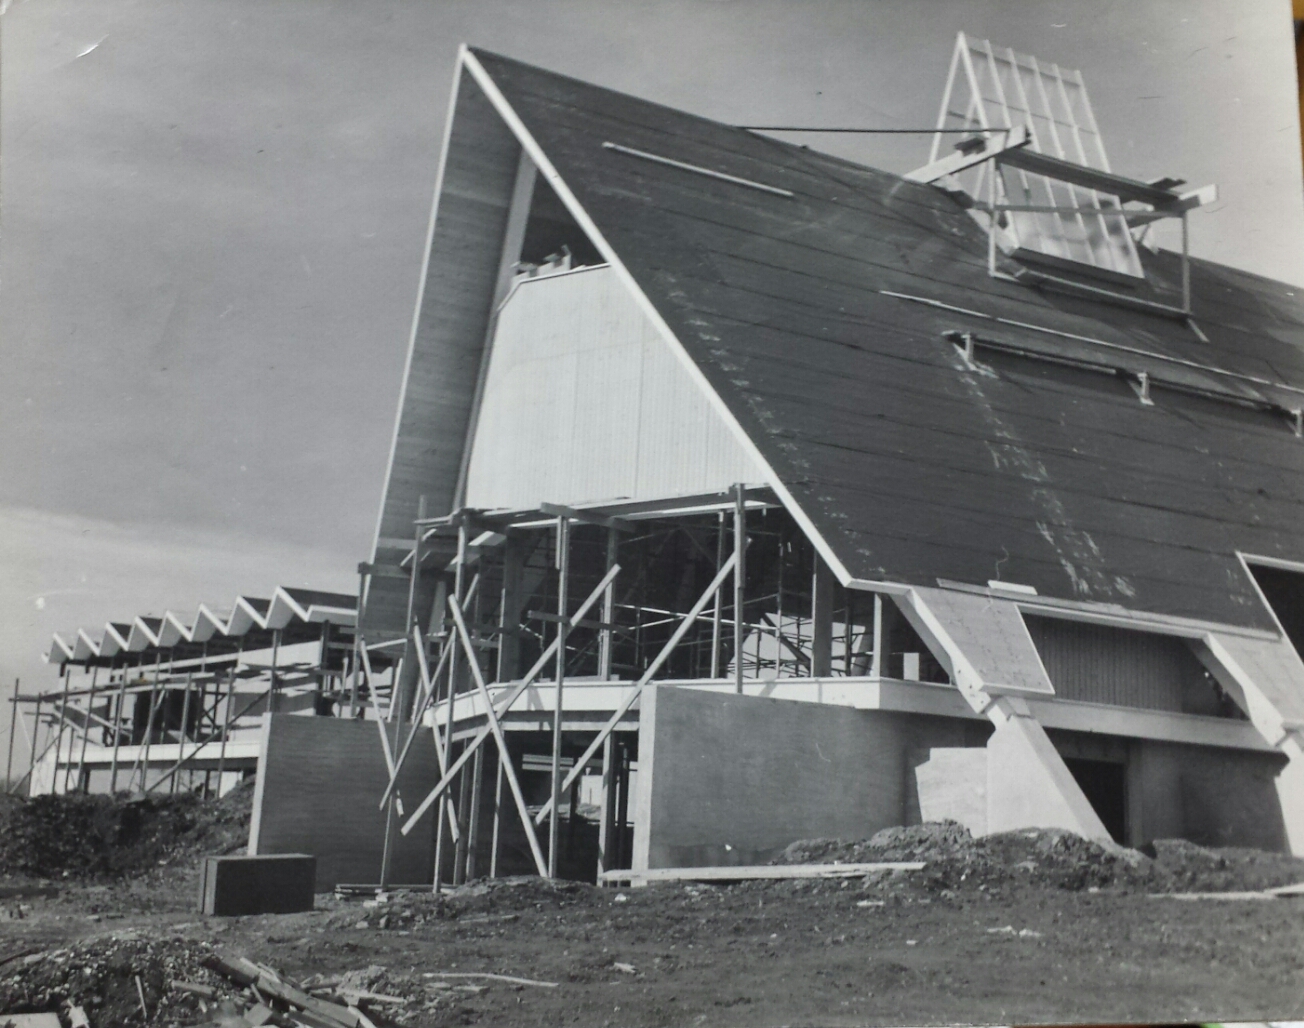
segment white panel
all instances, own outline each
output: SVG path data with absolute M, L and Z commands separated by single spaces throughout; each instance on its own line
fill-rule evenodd
M 959 651 L 947 654 L 955 661 L 957 655 L 967 662 L 984 686 L 1000 690 L 1016 690 L 1037 694 L 1054 695 L 1054 690 L 1016 604 L 1003 599 L 932 588 L 913 589 L 916 613 L 925 606 L 934 621 L 946 635 L 952 647 Z
M 476 508 L 529 507 L 542 502 L 575 503 L 623 498 L 650 499 L 724 488 L 734 483 L 764 481 L 766 476 L 749 456 L 612 270 L 603 266 L 519 282 L 499 314 L 468 473 L 466 504 Z

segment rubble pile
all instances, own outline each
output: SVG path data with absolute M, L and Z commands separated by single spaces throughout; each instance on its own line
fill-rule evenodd
M 203 997 L 170 988 L 175 979 L 211 980 L 201 963 L 211 952 L 206 945 L 175 938 L 157 940 L 143 939 L 135 932 L 124 932 L 64 948 L 12 958 L 0 967 L 0 1010 L 11 1014 L 48 1011 L 61 1011 L 65 1024 L 70 1022 L 69 1011 L 78 1006 L 96 1028 L 124 1025 L 194 1023 L 204 1019 L 208 1004 Z
M 195 794 L 133 796 L 123 793 L 116 795 L 60 794 L 13 800 L 0 807 L 0 875 L 47 878 L 106 879 L 134 877 L 168 863 L 193 862 L 203 855 L 230 852 L 246 844 L 252 801 L 252 783 L 245 783 L 218 800 L 203 800 Z
M 813 839 L 794 842 L 772 862 L 778 864 L 925 861 L 925 869 L 905 875 L 883 875 L 883 880 L 932 891 L 1001 888 L 1020 884 L 1077 891 L 1110 888 L 1132 891 L 1163 892 L 1255 890 L 1304 881 L 1304 859 L 1254 850 L 1210 849 L 1180 840 L 1160 840 L 1139 851 L 1112 844 L 1101 844 L 1060 829 L 1020 830 L 975 838 L 968 829 L 952 820 L 885 829 L 866 840 Z

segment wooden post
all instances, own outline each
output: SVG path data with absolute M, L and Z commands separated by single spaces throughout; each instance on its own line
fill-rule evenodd
M 37 757 L 42 699 L 42 695 L 38 692 L 35 711 L 28 773 L 27 777 L 28 785 L 28 795 L 31 796 L 34 773 Z
M 422 523 L 427 515 L 427 497 L 422 493 L 418 498 L 417 516 L 414 526 L 413 559 L 409 583 L 409 592 L 405 625 L 405 652 L 416 644 L 413 629 L 420 624 L 420 615 L 417 606 L 422 559 L 422 539 L 427 527 Z M 408 718 L 411 708 L 409 693 L 415 694 L 415 684 L 418 679 L 416 662 L 413 655 L 403 663 L 406 673 L 403 677 L 414 683 L 410 689 L 396 672 L 393 677 L 394 684 L 391 691 L 390 710 L 391 717 L 396 715 L 400 723 Z
M 388 886 L 392 859 L 393 839 L 396 797 L 391 797 L 386 807 L 386 816 L 384 832 L 381 864 L 379 876 L 379 886 L 382 891 Z M 439 878 L 439 867 L 436 863 L 435 874 L 436 892 Z M 380 731 L 388 733 L 388 726 L 382 723 Z
M 618 802 L 615 820 L 615 828 L 616 840 L 614 848 L 614 860 L 617 865 L 623 867 L 628 863 L 630 855 L 625 851 L 625 828 L 628 817 L 630 764 L 628 745 L 621 739 L 617 744 L 618 750 Z
M 469 811 L 471 776 L 467 768 L 460 773 L 458 793 L 457 810 L 458 836 L 454 854 L 453 879 L 454 886 L 459 886 L 465 882 L 466 863 L 468 855 Z
M 503 778 L 503 765 L 506 755 L 499 753 L 496 758 L 496 777 L 491 844 L 490 869 L 489 874 L 490 878 L 497 878 L 497 872 L 501 814 L 501 805 Z
M 191 703 L 192 673 L 187 673 L 182 715 L 180 729 L 178 733 L 178 767 L 173 771 L 169 788 L 169 794 L 175 794 L 178 782 L 180 764 L 185 759 L 184 744 L 187 732 L 189 711 Z
M 605 871 L 613 869 L 611 849 L 614 839 L 613 829 L 615 808 L 614 804 L 615 798 L 614 787 L 615 783 L 614 748 L 613 734 L 608 736 L 603 745 L 603 775 L 599 824 L 598 857 L 598 876 Z
M 500 599 L 499 640 L 496 679 L 500 682 L 511 680 L 517 675 L 519 668 L 520 634 L 520 613 L 523 600 L 521 593 L 525 555 L 524 541 L 519 532 L 509 531 L 503 547 L 503 580 Z
M 228 687 L 219 755 L 217 793 L 219 799 L 222 794 L 222 782 L 234 702 L 239 661 L 242 655 L 244 642 L 242 638 L 239 644 L 235 660 L 232 665 Z
M 120 682 L 116 705 L 116 711 L 113 722 L 114 726 L 113 735 L 113 750 L 111 759 L 110 780 L 110 795 L 115 794 L 118 768 L 118 763 L 123 714 L 128 677 L 127 673 L 128 667 L 125 657 L 120 674 Z
M 11 707 L 11 722 L 8 741 L 5 783 L 5 793 L 9 793 L 11 786 L 14 741 L 17 725 L 20 679 L 16 677 L 12 695 L 10 699 Z
M 447 775 L 454 724 L 459 654 L 460 650 L 455 640 L 450 637 L 447 644 L 453 647 L 449 654 L 446 725 L 443 735 L 443 745 L 439 750 L 441 779 Z M 467 529 L 464 519 L 459 523 L 457 559 L 454 576 L 454 597 L 460 604 L 464 597 L 465 566 L 467 551 Z M 445 817 L 436 811 L 436 822 L 435 871 L 432 891 L 438 894 L 442 885 L 442 859 Z M 432 731 L 439 733 L 437 721 Z M 454 858 L 456 875 L 456 847 Z M 447 802 L 452 803 L 450 796 Z
M 326 688 L 328 677 L 328 653 L 330 642 L 330 623 L 328 619 L 322 623 L 319 650 L 317 685 L 316 694 L 314 700 L 314 716 L 318 713 L 322 705 L 321 701 Z
M 813 677 L 829 677 L 832 673 L 832 628 L 834 579 L 831 571 L 817 551 L 814 555 L 815 566 L 812 578 L 812 630 L 811 673 Z
M 880 678 L 886 676 L 887 668 L 886 655 L 884 651 L 885 634 L 884 629 L 884 602 L 881 594 L 874 593 L 873 650 L 871 668 L 871 677 Z
M 478 843 L 481 819 L 481 797 L 483 785 L 483 764 L 484 750 L 482 746 L 476 750 L 473 764 L 467 849 L 466 868 L 464 878 L 467 882 L 477 877 L 478 865 Z
M 557 877 L 559 834 L 559 809 L 561 782 L 561 760 L 564 683 L 568 621 L 567 616 L 567 583 L 569 568 L 569 519 L 562 515 L 557 520 L 557 541 L 556 564 L 558 571 L 558 645 L 556 651 L 554 709 L 551 767 L 551 805 L 548 850 L 548 878 Z
M 746 527 L 745 488 L 741 483 L 734 485 L 734 543 L 735 547 L 734 588 L 734 667 L 735 690 L 740 695 L 743 691 L 743 662 L 744 614 Z
M 92 668 L 92 677 L 90 689 L 86 702 L 86 714 L 83 732 L 83 739 L 78 763 L 77 780 L 81 791 L 89 793 L 89 781 L 85 769 L 85 760 L 88 740 L 90 732 L 91 717 L 97 684 L 98 666 Z
M 66 663 L 61 666 L 62 675 L 64 682 L 62 697 L 60 704 L 58 730 L 54 750 L 54 772 L 51 784 L 52 793 L 58 792 L 57 787 L 59 769 L 59 764 L 62 754 L 62 744 L 66 727 L 68 696 L 70 689 L 70 673 Z M 64 773 L 64 791 L 67 791 L 67 777 L 70 769 L 65 766 Z M 71 745 L 69 751 L 69 763 L 71 755 Z
M 720 678 L 720 635 L 721 613 L 724 609 L 725 595 L 717 591 L 715 605 L 711 613 L 711 678 Z M 718 572 L 725 561 L 725 514 L 722 510 L 716 516 L 716 569 Z
M 270 687 L 268 710 L 274 713 L 279 705 L 279 693 L 277 672 L 281 629 L 274 629 L 270 673 Z
M 599 641 L 598 675 L 601 681 L 610 681 L 614 637 L 612 628 L 605 627 L 601 630 Z M 606 547 L 606 571 L 610 571 L 616 564 L 618 556 L 619 534 L 615 527 L 609 526 L 607 530 Z M 604 594 L 601 620 L 604 626 L 610 626 L 614 623 L 614 580 L 608 586 Z
M 353 638 L 350 702 L 350 719 L 358 718 L 358 688 L 361 669 L 361 650 L 365 645 L 364 631 L 365 599 L 369 574 L 366 565 L 360 565 L 359 576 L 359 588 Z
M 143 793 L 147 789 L 148 768 L 155 716 L 157 704 L 161 650 L 156 655 L 153 680 L 150 693 L 150 701 L 147 714 L 143 752 L 138 749 L 137 758 L 141 768 L 141 778 L 140 787 Z

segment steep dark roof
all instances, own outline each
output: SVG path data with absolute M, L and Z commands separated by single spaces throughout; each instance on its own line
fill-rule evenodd
M 983 357 L 996 374 L 970 369 L 943 333 L 954 329 L 1044 352 L 1101 359 L 1099 346 L 882 295 L 886 290 L 1301 387 L 1304 383 L 1304 308 L 1296 288 L 1199 260 L 1191 264 L 1195 319 L 1208 342 L 1179 321 L 1098 301 L 1058 296 L 988 276 L 985 234 L 954 200 L 939 190 L 475 50 L 476 56 L 634 278 L 853 576 L 931 586 L 941 579 L 983 584 L 995 578 L 1031 585 L 1046 595 L 1259 627 L 1271 625 L 1234 552 L 1304 560 L 1304 445 L 1280 416 L 1159 389 L 1146 407 L 1123 379 L 1016 357 Z M 793 192 L 788 198 L 605 149 L 607 141 Z M 1145 255 L 1150 294 L 1171 303 L 1181 277 L 1175 255 Z M 1247 386 L 1160 362 L 1153 369 L 1291 405 L 1291 393 Z

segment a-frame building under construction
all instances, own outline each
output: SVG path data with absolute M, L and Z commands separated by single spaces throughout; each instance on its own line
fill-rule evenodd
M 1049 69 L 961 37 L 955 64 L 976 95 L 927 165 L 902 178 L 467 48 L 460 55 L 375 551 L 363 568 L 355 654 L 340 679 L 381 730 L 271 713 L 263 726 L 254 850 L 333 852 L 383 821 L 383 869 L 341 863 L 326 877 L 398 881 L 535 871 L 583 877 L 624 869 L 761 863 L 800 837 L 864 837 L 885 826 L 954 817 L 978 833 L 1047 825 L 1134 845 L 1165 836 L 1304 853 L 1304 306 L 1294 287 L 1139 243 L 1148 222 L 1185 217 L 1210 196 L 1171 179 L 1133 180 L 1050 138 L 1097 131 L 1057 68 L 1061 112 L 1036 109 Z M 353 825 L 337 777 L 343 736 L 376 752 Z M 393 690 L 368 689 L 371 658 L 393 668 Z M 977 117 L 999 91 L 1006 121 Z

